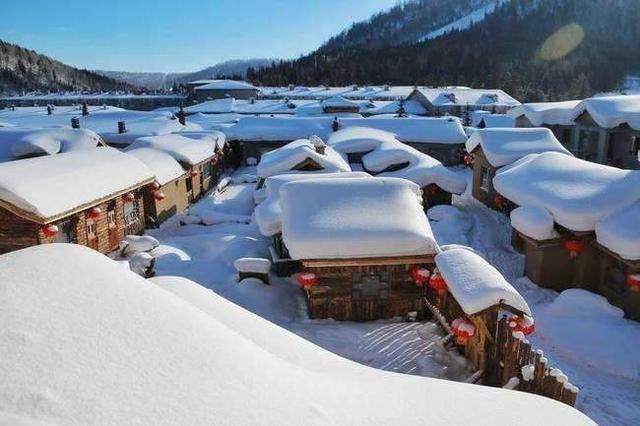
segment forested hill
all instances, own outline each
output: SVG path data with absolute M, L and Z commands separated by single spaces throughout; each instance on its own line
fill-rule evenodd
M 366 84 L 382 84 L 463 85 L 475 87 L 502 88 L 521 100 L 532 101 L 577 98 L 590 95 L 598 91 L 614 89 L 623 79 L 625 75 L 640 71 L 640 9 L 638 0 L 512 0 L 499 5 L 481 21 L 465 29 L 456 30 L 439 37 L 415 43 L 383 44 L 379 46 L 369 43 L 355 44 L 350 41 L 341 44 L 337 36 L 316 52 L 296 60 L 281 62 L 274 66 L 257 70 L 249 69 L 248 78 L 254 83 L 266 85 L 302 84 L 306 85 L 317 84 L 344 85 L 353 83 Z
M 81 70 L 64 64 L 49 57 L 28 49 L 0 40 L 0 93 L 16 93 L 24 91 L 37 91 L 82 90 L 97 91 L 128 90 L 134 87 L 130 85 L 86 70 Z

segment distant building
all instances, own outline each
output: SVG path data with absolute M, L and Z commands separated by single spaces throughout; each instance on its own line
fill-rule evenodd
M 450 88 L 416 88 L 406 99 L 418 102 L 428 111 L 429 115 L 452 115 L 460 117 L 464 114 L 479 110 L 483 110 L 495 114 L 503 114 L 512 108 L 520 105 L 520 102 L 503 91 L 498 89 L 475 89 L 454 87 Z
M 259 92 L 258 88 L 244 81 L 226 80 L 204 80 L 190 83 L 193 93 L 193 98 L 199 101 L 203 101 L 210 100 L 227 98 L 242 99 L 248 99 L 257 97 Z

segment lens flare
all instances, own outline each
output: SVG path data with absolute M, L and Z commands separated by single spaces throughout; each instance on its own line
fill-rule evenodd
M 552 61 L 561 59 L 565 57 L 577 48 L 583 41 L 585 37 L 585 33 L 583 29 L 579 24 L 571 23 L 561 28 L 546 39 L 538 52 L 538 59 L 546 61 Z

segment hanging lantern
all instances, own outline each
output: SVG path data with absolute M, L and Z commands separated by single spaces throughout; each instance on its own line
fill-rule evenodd
M 198 170 L 196 169 L 192 169 L 190 172 L 190 176 L 193 177 L 199 176 L 198 175 Z
M 474 159 L 472 155 L 470 154 L 466 154 L 463 158 L 464 165 L 467 167 L 469 167 L 473 165 Z
M 313 286 L 317 284 L 317 275 L 311 272 L 303 272 L 298 275 L 297 280 L 299 285 L 305 289 Z
M 569 253 L 571 257 L 575 257 L 582 253 L 584 250 L 584 244 L 580 241 L 576 239 L 569 239 L 564 242 L 564 246 L 565 248 Z
M 447 286 L 446 282 L 442 276 L 439 272 L 435 272 L 430 278 L 429 283 L 429 288 L 438 291 L 438 293 L 441 293 L 447 290 Z
M 154 191 L 158 191 L 156 190 L 160 189 L 160 184 L 157 182 L 153 182 L 148 185 L 148 188 Z
M 98 207 L 93 207 L 88 214 L 89 217 L 94 219 L 99 217 L 102 212 L 102 209 Z
M 160 201 L 164 199 L 165 198 L 165 194 L 164 193 L 160 191 L 157 191 L 153 193 L 153 197 L 157 200 Z
M 133 202 L 135 199 L 135 194 L 131 192 L 123 195 L 123 200 L 127 202 Z
M 470 321 L 466 319 L 462 318 L 457 318 L 452 322 L 451 326 L 451 330 L 455 338 L 456 344 L 461 345 L 466 345 L 471 337 L 475 336 L 475 325 Z
M 439 186 L 434 183 L 430 184 L 429 184 L 426 189 L 429 194 L 435 194 L 440 190 Z
M 626 281 L 628 287 L 630 291 L 638 293 L 639 291 L 640 293 L 640 273 L 638 274 L 631 274 L 627 276 Z
M 215 166 L 216 165 L 218 164 L 218 160 L 217 156 L 215 157 L 211 160 L 211 164 Z
M 51 224 L 44 226 L 42 229 L 43 233 L 48 237 L 52 237 L 58 234 L 59 233 L 59 229 L 56 225 L 52 224 Z
M 430 271 L 426 268 L 416 265 L 410 271 L 410 275 L 417 285 L 421 286 L 428 283 L 430 275 L 431 275 Z
M 509 320 L 509 324 L 513 327 L 515 331 L 522 332 L 526 336 L 532 334 L 535 330 L 535 326 L 533 318 L 527 315 L 521 316 L 513 315 Z
M 499 209 L 503 209 L 505 205 L 505 200 L 503 196 L 499 195 L 498 195 L 494 198 L 494 202 L 495 206 Z

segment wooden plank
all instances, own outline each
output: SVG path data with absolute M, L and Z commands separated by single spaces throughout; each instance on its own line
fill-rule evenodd
M 410 265 L 417 264 L 434 263 L 434 254 L 429 255 L 411 256 L 388 257 L 368 258 L 331 259 L 311 259 L 301 260 L 303 266 L 311 268 L 334 267 L 356 266 L 379 265 Z

